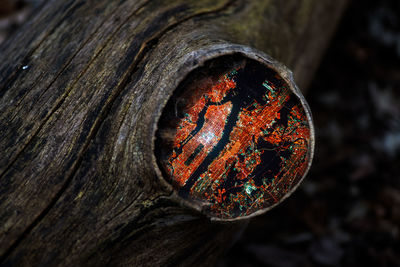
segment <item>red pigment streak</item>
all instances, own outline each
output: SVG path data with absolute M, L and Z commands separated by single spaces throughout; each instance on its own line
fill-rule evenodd
M 211 99 L 212 102 L 220 102 L 226 95 L 229 90 L 236 87 L 236 83 L 228 78 L 223 76 L 223 80 L 215 85 L 211 89 L 207 94 Z
M 182 152 L 177 158 L 169 163 L 171 164 L 170 173 L 179 173 L 179 175 L 175 176 L 175 180 L 180 186 L 184 185 L 191 174 L 197 168 L 212 149 L 219 141 L 222 135 L 225 124 L 225 121 L 231 110 L 232 104 L 229 102 L 223 105 L 217 106 L 210 106 L 205 115 L 205 122 L 203 127 L 197 134 L 198 138 L 193 138 L 189 140 Z M 199 153 L 188 167 L 184 164 L 200 144 L 204 146 L 200 153 Z M 187 137 L 189 136 L 190 132 L 193 128 L 190 124 L 185 128 L 183 128 L 178 132 L 177 137 L 181 134 Z
M 288 99 L 288 95 L 281 94 L 276 98 L 272 100 L 267 104 L 257 109 L 251 111 L 243 110 L 240 115 L 237 125 L 231 133 L 231 142 L 227 145 L 219 156 L 213 162 L 209 167 L 210 179 L 214 182 L 220 182 L 227 169 L 233 164 L 238 171 L 237 179 L 245 179 L 250 173 L 254 171 L 255 167 L 261 163 L 260 158 L 262 151 L 256 152 L 245 156 L 245 160 L 241 162 L 237 159 L 238 154 L 243 153 L 247 147 L 252 146 L 254 139 L 256 143 L 259 137 L 264 136 L 262 130 L 271 125 L 278 116 L 278 112 L 282 106 L 279 103 Z M 276 132 L 274 132 L 267 136 L 266 140 L 273 144 L 279 145 L 282 139 Z M 194 186 L 191 193 L 195 194 Z M 254 162 L 251 164 L 246 164 L 246 162 Z
M 211 79 L 192 87 L 196 89 L 186 100 L 188 104 L 183 109 L 185 117 L 179 120 L 175 137 L 173 141 L 173 151 L 166 161 L 164 167 L 179 190 L 184 188 L 191 198 L 207 203 L 211 212 L 218 217 L 227 218 L 247 215 L 279 202 L 301 179 L 308 166 L 310 133 L 309 124 L 301 103 L 279 76 L 274 77 L 278 80 L 268 80 L 258 85 L 265 90 L 260 93 L 264 100 L 251 96 L 252 90 L 260 90 L 260 88 L 237 87 L 236 82 L 228 77 L 238 77 L 238 69 L 220 77 L 219 81 L 212 86 Z M 234 105 L 241 105 L 236 114 L 230 117 Z M 229 95 L 226 103 L 217 105 Z M 229 129 L 229 135 L 224 135 L 224 128 Z M 204 118 L 199 117 L 202 111 L 206 110 Z M 240 104 L 247 96 L 250 101 Z M 227 125 L 228 117 L 234 119 Z

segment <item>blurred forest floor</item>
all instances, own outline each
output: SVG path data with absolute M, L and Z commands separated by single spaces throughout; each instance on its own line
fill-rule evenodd
M 273 210 L 252 220 L 242 236 L 219 264 L 220 267 L 253 266 L 287 267 L 300 266 L 400 266 L 400 0 L 353 0 L 345 13 L 327 52 L 324 57 L 306 96 L 312 110 L 316 129 L 316 152 L 310 172 L 297 192 Z
M 400 0 L 353 0 L 345 14 L 329 47 L 306 97 L 313 113 L 316 129 L 316 152 L 310 173 L 297 192 L 275 209 L 252 220 L 237 242 L 219 263 L 218 267 L 258 266 L 281 267 L 308 266 L 400 266 Z M 0 0 L 0 44 L 26 20 L 30 11 L 39 5 L 42 0 Z

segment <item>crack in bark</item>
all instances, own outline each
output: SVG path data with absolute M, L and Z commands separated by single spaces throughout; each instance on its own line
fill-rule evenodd
M 112 39 L 112 38 L 129 19 L 137 13 L 140 9 L 146 5 L 150 1 L 146 1 L 134 11 L 132 13 L 128 18 L 124 20 L 110 36 L 105 42 L 101 48 L 88 63 L 82 71 L 78 74 L 76 79 L 72 83 L 70 87 L 66 90 L 58 101 L 56 101 L 55 105 L 35 131 L 22 147 L 11 160 L 4 170 L 0 175 L 0 180 L 7 172 L 17 160 L 31 142 L 38 134 L 46 124 L 53 115 L 60 107 L 64 102 L 72 90 L 80 79 L 86 72 L 92 64 L 95 59 L 97 58 Z M 94 32 L 77 50 L 74 54 L 67 62 L 63 68 L 59 71 L 55 77 L 47 87 L 40 95 L 40 97 L 53 85 L 60 76 L 66 69 L 77 55 L 93 37 L 98 31 L 105 22 L 105 19 Z
M 40 40 L 38 44 L 33 48 L 31 50 L 21 61 L 22 63 L 18 65 L 17 66 L 15 70 L 9 75 L 9 77 L 6 82 L 2 83 L 5 85 L 0 86 L 0 96 L 6 92 L 7 91 L 6 87 L 11 87 L 12 83 L 18 78 L 18 74 L 22 73 L 21 70 L 22 70 L 21 66 L 27 65 L 28 60 L 33 54 L 41 45 L 54 31 L 56 27 L 53 27 L 50 31 L 43 36 L 42 40 Z M 62 23 L 70 14 L 69 14 L 71 10 L 75 9 L 78 4 L 79 6 L 79 2 L 77 2 L 65 12 L 65 15 L 54 25 L 58 25 Z M 46 3 L 42 6 L 44 6 L 48 3 Z
M 21 234 L 14 243 L 13 242 L 10 246 L 0 258 L 0 262 L 4 262 L 8 257 L 50 211 L 66 190 L 73 179 L 83 159 L 83 157 L 91 141 L 95 136 L 102 123 L 107 116 L 115 100 L 121 93 L 128 83 L 130 78 L 137 69 L 138 66 L 146 53 L 156 45 L 159 39 L 169 31 L 181 24 L 193 18 L 211 14 L 216 14 L 225 10 L 231 6 L 236 0 L 231 0 L 221 7 L 217 9 L 198 13 L 191 15 L 168 26 L 154 35 L 150 37 L 147 41 L 143 42 L 135 58 L 123 76 L 121 82 L 116 87 L 115 92 L 110 95 L 99 115 L 94 122 L 82 148 L 68 173 L 64 183 L 60 189 L 48 205 Z M 46 118 L 44 123 L 39 128 L 20 152 L 12 163 L 14 163 L 18 157 L 28 145 L 31 140 L 37 135 L 49 119 L 58 109 L 61 106 L 70 90 L 65 95 L 65 96 L 56 106 L 50 115 Z M 3 176 L 12 165 L 11 163 L 2 174 Z M 131 14 L 124 22 L 130 19 L 135 14 Z M 92 61 L 91 61 L 85 70 L 87 70 Z M 81 76 L 74 82 L 75 85 Z M 136 12 L 141 9 L 139 8 L 133 12 Z M 108 42 L 113 38 L 111 38 L 106 41 Z M 100 54 L 101 50 L 96 56 Z M 113 33 L 114 35 L 118 30 Z

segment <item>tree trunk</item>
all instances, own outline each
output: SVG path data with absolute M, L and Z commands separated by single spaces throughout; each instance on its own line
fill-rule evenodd
M 38 265 L 97 265 L 167 266 L 172 265 L 212 265 L 238 235 L 246 222 L 214 222 L 192 209 L 183 206 L 174 199 L 171 188 L 161 181 L 153 165 L 154 124 L 170 95 L 187 73 L 199 65 L 198 59 L 224 46 L 246 45 L 264 51 L 293 70 L 295 79 L 301 88 L 306 88 L 343 8 L 347 1 L 315 0 L 256 0 L 252 1 L 216 0 L 211 1 L 185 0 L 163 1 L 59 0 L 46 2 L 30 20 L 0 48 L 0 182 L 0 247 L 1 263 L 17 266 Z

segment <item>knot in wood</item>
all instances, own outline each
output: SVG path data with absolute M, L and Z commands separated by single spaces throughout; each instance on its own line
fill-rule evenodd
M 194 70 L 181 84 L 167 104 L 160 120 L 156 148 L 158 163 L 164 175 L 181 197 L 201 206 L 203 211 L 211 217 L 224 220 L 243 218 L 260 213 L 275 205 L 292 192 L 302 179 L 308 169 L 311 158 L 310 149 L 312 145 L 310 119 L 307 108 L 291 87 L 290 82 L 285 79 L 273 68 L 255 60 L 238 55 L 230 55 L 207 61 L 204 66 Z

